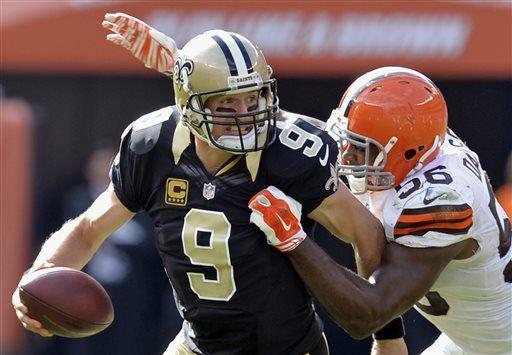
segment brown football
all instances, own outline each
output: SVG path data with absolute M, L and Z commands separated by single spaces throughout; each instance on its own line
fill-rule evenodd
M 85 273 L 74 269 L 63 267 L 54 267 L 36 271 L 26 276 L 22 281 L 19 292 L 21 301 L 28 309 L 28 316 L 41 322 L 43 326 L 55 335 L 74 338 L 85 337 L 95 334 L 103 330 L 111 324 L 114 318 L 114 312 L 111 300 L 104 288 L 93 278 Z

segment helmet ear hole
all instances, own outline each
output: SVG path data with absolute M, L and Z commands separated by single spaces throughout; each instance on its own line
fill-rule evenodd
M 416 150 L 414 149 L 411 149 L 407 150 L 404 154 L 405 158 L 408 160 L 412 159 L 416 154 Z
M 422 150 L 426 147 L 424 145 L 420 145 L 422 146 L 419 146 L 418 150 L 419 152 L 424 151 Z

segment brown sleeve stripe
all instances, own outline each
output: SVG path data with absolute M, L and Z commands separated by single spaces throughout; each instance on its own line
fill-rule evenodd
M 411 209 L 406 209 L 402 211 L 402 215 L 413 215 L 429 213 L 446 212 L 460 212 L 465 211 L 472 208 L 467 204 L 460 205 L 438 205 L 421 208 Z
M 438 224 L 455 224 L 469 220 L 472 220 L 472 214 L 469 214 L 469 215 L 462 218 L 456 219 L 449 218 L 447 219 L 438 219 L 432 218 L 424 220 L 418 220 L 407 222 L 402 222 L 402 218 L 396 223 L 395 228 L 403 228 L 418 227 L 433 224 L 433 223 Z
M 454 235 L 460 235 L 467 234 L 472 225 L 472 222 L 467 228 L 463 229 L 438 228 L 419 229 L 413 232 L 404 233 L 395 231 L 394 233 L 394 237 L 397 238 L 408 235 L 422 236 L 426 234 L 428 232 L 435 232 Z
M 467 209 L 469 210 L 459 212 L 443 211 L 413 215 L 406 215 L 402 214 L 397 221 L 400 223 L 414 223 L 434 221 L 443 220 L 449 221 L 453 221 L 465 219 L 471 217 L 473 212 L 471 208 Z
M 403 235 L 410 234 L 414 235 L 418 235 L 417 232 L 426 231 L 419 235 L 425 234 L 429 230 L 438 230 L 440 229 L 453 231 L 447 234 L 459 234 L 467 232 L 473 224 L 473 219 L 468 219 L 462 222 L 456 223 L 433 223 L 425 225 L 413 227 L 405 228 L 396 228 L 395 226 L 394 232 L 395 236 L 398 234 Z
M 394 230 L 394 236 L 397 238 L 406 235 L 413 235 L 422 236 L 430 231 L 435 231 L 443 233 L 456 235 L 467 233 L 473 224 L 473 220 L 472 209 L 468 204 L 462 205 L 451 205 L 433 206 L 426 208 L 414 209 L 408 209 L 403 211 L 396 224 Z M 423 213 L 418 213 L 418 211 L 423 211 Z

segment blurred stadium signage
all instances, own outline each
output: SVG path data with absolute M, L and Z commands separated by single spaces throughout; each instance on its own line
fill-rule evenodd
M 121 74 L 148 73 L 147 69 L 131 58 L 128 53 L 103 40 L 107 32 L 99 26 L 104 13 L 121 11 L 140 18 L 174 38 L 179 46 L 195 35 L 209 29 L 221 28 L 238 32 L 246 36 L 261 47 L 279 76 L 332 76 L 353 75 L 382 65 L 398 65 L 412 67 L 438 77 L 512 77 L 512 2 L 459 2 L 455 1 L 405 2 L 330 2 L 326 1 L 306 2 L 170 2 L 135 3 L 121 1 L 93 2 L 61 1 L 37 3 L 9 2 L 3 4 L 1 28 L 2 32 L 2 70 L 16 72 L 68 72 Z

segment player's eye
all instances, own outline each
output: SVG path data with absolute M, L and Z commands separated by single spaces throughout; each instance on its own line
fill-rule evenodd
M 248 111 L 256 111 L 258 106 L 259 105 L 255 104 L 247 108 Z
M 252 95 L 247 98 L 247 102 L 250 103 L 256 103 L 258 100 L 258 95 L 254 94 L 256 95 Z
M 216 112 L 225 113 L 236 113 L 236 110 L 234 108 L 224 107 L 217 107 L 216 110 Z

